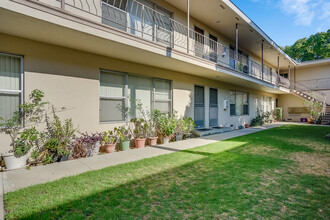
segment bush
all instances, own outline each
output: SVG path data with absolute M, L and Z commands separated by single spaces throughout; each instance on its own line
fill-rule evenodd
M 257 116 L 251 120 L 250 126 L 252 127 L 255 126 L 260 126 L 264 124 L 264 120 L 265 116 L 262 112 L 258 110 Z

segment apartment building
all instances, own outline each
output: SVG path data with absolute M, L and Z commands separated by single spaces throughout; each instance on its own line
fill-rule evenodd
M 277 106 L 288 108 L 291 103 L 284 100 L 292 98 L 302 100 L 309 97 L 301 97 L 293 92 L 304 90 L 311 97 L 311 93 L 302 87 L 295 90 L 293 86 L 299 79 L 298 63 L 283 52 L 275 42 L 229 0 L 188 1 L 184 0 L 9 0 L 0 0 L 0 117 L 9 118 L 16 109 L 19 103 L 23 103 L 32 89 L 39 89 L 45 92 L 47 100 L 57 106 L 64 106 L 68 109 L 60 113 L 62 118 L 71 118 L 81 131 L 91 132 L 108 130 L 125 122 L 125 114 L 118 106 L 130 107 L 132 100 L 140 100 L 148 111 L 155 109 L 171 114 L 176 109 L 179 117 L 188 116 L 193 118 L 198 128 L 225 126 L 237 127 L 249 121 L 257 115 L 257 110 L 270 111 Z M 9 141 L 6 136 L 0 136 L 0 152 L 7 150 Z M 324 101 L 321 94 L 317 99 Z M 138 113 L 132 115 L 139 117 Z

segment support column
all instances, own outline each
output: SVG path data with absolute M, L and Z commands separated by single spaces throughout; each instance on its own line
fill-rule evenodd
M 65 8 L 65 0 L 61 0 L 61 9 L 64 10 Z
M 190 5 L 189 7 L 190 0 L 187 0 L 187 53 L 189 53 L 189 43 L 190 27 Z
M 277 84 L 279 84 L 279 76 L 280 72 L 279 63 L 279 55 L 278 57 L 277 70 L 278 80 Z
M 262 48 L 261 46 L 262 58 L 262 81 L 264 78 L 264 52 L 263 54 L 264 47 L 264 43 L 263 45 L 264 41 L 263 39 L 262 42 L 262 46 L 261 44 Z
M 291 68 L 289 64 L 289 68 L 288 66 L 289 69 L 288 74 L 288 79 L 290 82 L 290 72 Z
M 238 23 L 236 23 L 236 43 L 235 54 L 235 58 L 238 62 Z
M 294 68 L 294 89 L 296 89 L 296 65 Z

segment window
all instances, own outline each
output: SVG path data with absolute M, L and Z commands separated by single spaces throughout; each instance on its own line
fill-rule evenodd
M 171 114 L 172 104 L 172 94 L 171 85 L 170 81 L 160 80 L 162 79 L 155 79 L 154 82 L 155 86 L 154 103 L 154 109 L 156 109 L 160 110 L 161 113 Z
M 288 79 L 288 73 L 280 73 L 279 75 L 283 77 Z
M 100 122 L 117 121 L 125 121 L 124 114 L 124 108 L 121 107 L 125 105 L 125 99 L 126 99 L 125 95 L 126 75 L 122 73 L 112 72 L 101 72 L 100 77 Z
M 249 101 L 248 103 L 249 94 L 244 92 L 236 91 L 232 91 L 234 90 L 230 91 L 230 114 L 231 116 L 248 115 L 249 113 Z
M 14 112 L 18 110 L 20 105 L 23 101 L 23 87 L 22 89 L 23 81 L 23 67 L 22 69 L 23 57 L 19 56 L 12 55 L 0 53 L 0 104 L 1 102 L 0 109 L 0 117 L 6 120 L 12 117 Z
M 108 71 L 102 70 L 100 74 L 100 122 L 118 122 L 128 120 L 125 116 L 125 108 L 130 108 L 131 115 L 126 117 L 142 117 L 138 111 L 134 108 L 137 101 L 142 104 L 143 109 L 147 112 L 151 112 L 154 108 L 160 110 L 162 113 L 171 114 L 172 110 L 172 100 L 171 81 L 161 79 L 157 79 L 125 73 L 121 73 L 112 71 Z
M 273 108 L 272 107 L 272 97 L 263 96 L 262 99 L 262 111 L 265 112 L 271 112 Z

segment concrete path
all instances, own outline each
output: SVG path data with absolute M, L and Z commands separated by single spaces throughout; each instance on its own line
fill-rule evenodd
M 272 124 L 263 126 L 239 130 L 198 138 L 194 138 L 182 141 L 145 148 L 119 152 L 74 160 L 51 164 L 44 166 L 31 167 L 30 170 L 25 169 L 3 172 L 0 180 L 0 184 L 2 182 L 3 193 L 6 193 L 30 186 L 44 183 L 56 180 L 65 177 L 79 174 L 88 171 L 101 169 L 107 167 L 125 163 L 158 156 L 195 147 L 217 142 L 223 140 L 248 134 L 279 126 L 278 124 Z

